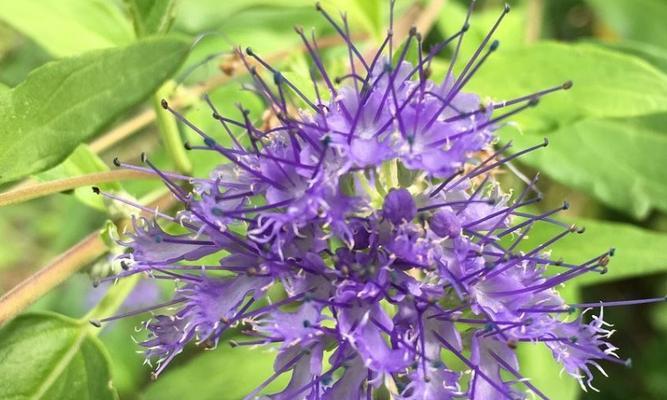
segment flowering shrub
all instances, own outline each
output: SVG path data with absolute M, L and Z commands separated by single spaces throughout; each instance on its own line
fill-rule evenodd
M 139 273 L 180 282 L 172 299 L 173 313 L 159 311 L 145 323 L 148 338 L 140 343 L 157 376 L 190 341 L 215 347 L 225 331 L 240 326 L 246 338 L 230 341 L 233 346 L 269 345 L 277 349 L 273 376 L 246 397 L 255 398 L 274 378 L 291 372 L 289 384 L 272 399 L 359 399 L 383 389 L 400 399 L 525 398 L 528 392 L 547 398 L 524 377 L 514 350 L 519 342 L 539 343 L 549 348 L 564 370 L 579 381 L 582 388 L 593 387 L 591 366 L 604 373 L 598 361 L 622 363 L 608 339 L 612 332 L 599 314 L 588 323 L 579 309 L 603 304 L 565 304 L 556 287 L 585 273 L 604 273 L 613 249 L 583 263 L 571 264 L 550 258 L 548 245 L 584 229 L 554 221 L 551 216 L 569 205 L 534 216 L 523 209 L 541 199 L 532 182 L 515 196 L 503 192 L 492 174 L 517 156 L 545 147 L 548 141 L 507 156 L 510 143 L 493 150 L 496 129 L 508 118 L 536 104 L 540 96 L 573 86 L 571 82 L 502 103 L 485 103 L 477 95 L 465 92 L 465 85 L 499 45 L 491 36 L 509 10 L 508 6 L 457 77 L 451 68 L 436 82 L 429 72 L 430 61 L 450 42 L 458 49 L 469 26 L 470 10 L 460 30 L 424 53 L 421 34 L 412 28 L 406 42 L 396 50 L 391 27 L 377 53 L 365 58 L 350 37 L 346 18 L 341 26 L 319 4 L 317 8 L 341 36 L 348 49 L 349 73 L 333 78 L 323 65 L 316 45 L 297 27 L 316 70 L 312 84 L 324 81 L 325 92 L 311 98 L 250 48 L 237 53 L 255 81 L 253 88 L 267 103 L 276 120 L 266 129 L 252 125 L 245 111 L 241 121 L 220 114 L 209 100 L 213 116 L 230 135 L 229 146 L 221 144 L 163 101 L 161 106 L 202 137 L 204 145 L 186 145 L 192 151 L 215 151 L 225 160 L 206 178 L 188 178 L 158 170 L 146 157 L 144 161 L 186 208 L 174 217 L 159 214 L 158 219 L 178 223 L 188 232 L 170 235 L 157 221 L 138 217 L 126 245 L 132 252 L 121 256 L 126 276 Z M 518 251 L 517 247 L 536 223 L 558 224 L 562 232 L 533 249 Z M 220 262 L 205 266 L 198 259 L 218 253 Z M 418 54 L 415 66 L 405 59 L 413 46 Z M 194 187 L 190 192 L 181 189 L 184 179 Z M 231 128 L 243 128 L 243 138 L 235 136 Z M 116 162 L 125 168 L 146 169 Z

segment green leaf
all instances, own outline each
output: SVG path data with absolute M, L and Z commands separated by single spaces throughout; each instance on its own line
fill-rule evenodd
M 124 16 L 120 9 L 110 1 L 104 0 L 0 0 L 0 18 L 18 30 L 38 43 L 50 53 L 58 57 L 62 57 L 76 54 L 91 50 L 129 44 L 133 40 L 133 36 L 130 23 Z
M 646 217 L 653 207 L 667 212 L 667 170 L 660 165 L 660 160 L 667 158 L 667 136 L 637 125 L 616 121 L 590 119 L 581 121 L 561 129 L 549 135 L 550 145 L 546 148 L 532 153 L 520 159 L 525 163 L 537 168 L 556 180 L 594 196 L 611 207 L 640 219 Z M 517 148 L 523 148 L 537 143 L 542 139 L 536 135 L 514 135 L 511 136 Z
M 536 109 L 528 111 L 515 118 L 525 130 L 552 130 L 583 117 L 630 117 L 667 111 L 667 76 L 648 63 L 636 57 L 589 44 L 574 45 L 544 42 L 536 45 L 503 51 L 501 47 L 497 54 L 493 54 L 465 89 L 498 100 L 507 100 L 560 84 L 567 80 L 573 80 L 574 86 L 571 90 L 552 94 L 546 97 Z
M 605 282 L 647 275 L 662 272 L 667 272 L 667 244 L 667 234 L 643 229 L 627 224 L 580 218 L 562 218 L 566 222 L 587 228 L 583 234 L 571 234 L 560 240 L 551 246 L 552 252 L 551 259 L 561 259 L 572 264 L 578 264 L 592 259 L 603 254 L 611 248 L 615 248 L 614 256 L 610 260 L 607 274 L 589 273 L 572 280 L 567 285 L 578 286 Z M 563 228 L 542 222 L 534 227 L 527 238 L 522 241 L 519 250 L 526 250 L 534 248 L 561 232 Z
M 663 0 L 635 0 L 631 1 L 595 0 L 586 0 L 597 13 L 612 29 L 621 38 L 639 41 L 664 46 L 667 41 L 667 7 L 667 3 Z
M 190 43 L 181 37 L 149 38 L 124 48 L 95 51 L 79 56 L 50 63 L 32 72 L 24 82 L 9 92 L 0 92 L 0 140 L 4 144 L 0 149 L 0 183 L 14 180 L 50 167 L 60 162 L 79 144 L 105 127 L 118 115 L 150 95 L 157 87 L 174 73 L 188 54 Z
M 623 41 L 623 42 L 608 44 L 607 43 L 603 44 L 605 47 L 616 50 L 639 57 L 647 61 L 659 69 L 664 73 L 667 73 L 667 51 L 662 47 L 639 42 Z
M 273 373 L 273 363 L 276 353 L 259 348 L 251 348 L 247 346 L 232 348 L 226 346 L 213 351 L 202 354 L 181 367 L 174 367 L 170 369 L 154 383 L 150 385 L 144 395 L 143 400 L 235 400 L 240 399 L 251 392 Z M 267 393 L 279 390 L 287 382 L 284 374 L 267 388 Z
M 126 0 L 126 3 L 132 16 L 136 34 L 140 37 L 148 36 L 154 34 L 163 34 L 167 32 L 171 26 L 175 17 L 173 0 L 163 0 L 159 1 L 151 0 Z
M 16 400 L 58 399 L 63 400 L 110 400 L 116 397 L 110 380 L 108 356 L 99 341 L 88 333 L 88 327 L 80 322 L 57 314 L 45 313 L 31 313 L 17 317 L 0 331 L 0 374 L 2 381 L 0 385 L 0 398 Z

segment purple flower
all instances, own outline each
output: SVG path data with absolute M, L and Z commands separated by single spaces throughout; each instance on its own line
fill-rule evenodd
M 534 182 L 514 196 L 505 195 L 494 181 L 492 171 L 522 154 L 544 147 L 547 142 L 505 157 L 509 144 L 487 157 L 480 151 L 494 148 L 494 132 L 504 119 L 536 104 L 537 97 L 572 85 L 568 84 L 505 102 L 482 105 L 478 96 L 464 92 L 465 85 L 499 45 L 487 36 L 457 78 L 450 69 L 439 84 L 426 78 L 431 60 L 451 41 L 457 50 L 468 25 L 424 54 L 421 36 L 413 30 L 399 54 L 393 54 L 393 34 L 388 35 L 375 56 L 365 59 L 350 38 L 345 18 L 342 27 L 318 5 L 318 9 L 348 44 L 350 74 L 338 78 L 330 77 L 314 44 L 297 28 L 310 54 L 314 75 L 318 98 L 311 99 L 251 49 L 238 55 L 249 67 L 255 88 L 278 118 L 277 126 L 264 130 L 254 126 L 246 112 L 240 122 L 212 111 L 231 139 L 221 144 L 163 102 L 163 106 L 202 137 L 204 145 L 188 145 L 192 151 L 214 151 L 225 161 L 209 177 L 190 180 L 194 189 L 188 193 L 178 184 L 184 177 L 159 171 L 147 160 L 148 167 L 121 166 L 156 172 L 186 209 L 175 216 L 157 214 L 157 220 L 187 233 L 173 235 L 155 221 L 139 219 L 125 244 L 133 250 L 122 257 L 127 269 L 121 276 L 138 273 L 178 282 L 173 301 L 154 308 L 172 307 L 147 320 L 146 357 L 158 363 L 157 375 L 190 341 L 214 346 L 226 330 L 243 323 L 246 338 L 233 341 L 233 345 L 266 345 L 277 352 L 273 375 L 246 398 L 258 398 L 268 383 L 282 374 L 292 374 L 289 384 L 274 399 L 366 399 L 381 389 L 400 399 L 513 399 L 544 395 L 523 376 L 514 348 L 532 343 L 548 346 L 568 373 L 589 386 L 598 361 L 618 361 L 601 316 L 586 323 L 584 315 L 568 321 L 565 317 L 579 309 L 604 305 L 566 305 L 555 288 L 585 273 L 604 273 L 613 250 L 579 264 L 550 259 L 548 246 L 566 236 L 583 231 L 551 219 L 559 209 L 533 215 L 521 209 L 540 200 L 533 192 Z M 536 224 L 554 224 L 562 229 L 555 237 L 532 249 L 519 251 L 518 246 Z M 410 47 L 417 48 L 417 60 L 406 60 Z M 248 55 L 273 79 L 249 65 Z M 495 112 L 505 107 L 514 107 L 502 115 Z
M 392 188 L 384 199 L 383 208 L 383 216 L 389 220 L 396 226 L 402 222 L 411 222 L 417 213 L 417 208 L 414 200 L 409 191 L 403 188 L 397 189 Z

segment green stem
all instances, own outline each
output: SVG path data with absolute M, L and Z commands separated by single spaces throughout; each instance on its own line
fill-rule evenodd
M 167 151 L 174 163 L 177 170 L 182 173 L 189 174 L 192 170 L 192 166 L 185 150 L 183 142 L 175 118 L 161 107 L 161 100 L 167 97 L 169 83 L 159 89 L 152 98 L 152 103 L 156 114 L 156 118 L 162 140 Z

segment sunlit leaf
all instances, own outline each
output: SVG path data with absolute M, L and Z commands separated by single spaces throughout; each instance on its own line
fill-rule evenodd
M 129 44 L 133 38 L 131 24 L 124 16 L 121 11 L 113 2 L 104 0 L 0 0 L 0 18 L 37 42 L 50 53 L 58 57 L 62 57 L 80 53 L 91 50 Z
M 611 248 L 615 249 L 614 255 L 610 260 L 607 274 L 601 274 L 592 272 L 576 278 L 568 284 L 578 286 L 617 280 L 648 275 L 667 271 L 667 251 L 667 234 L 647 230 L 627 224 L 588 219 L 576 218 L 578 219 L 562 219 L 568 223 L 587 228 L 583 234 L 572 234 L 557 242 L 551 247 L 553 251 L 551 257 L 556 260 L 562 259 L 571 264 L 578 264 L 592 259 L 603 254 Z M 532 249 L 561 232 L 563 228 L 544 223 L 538 225 L 531 230 L 529 237 L 522 242 L 520 249 Z
M 573 80 L 574 86 L 570 91 L 551 94 L 543 100 L 537 108 L 526 112 L 516 118 L 524 129 L 537 130 L 551 130 L 583 117 L 629 117 L 667 111 L 667 76 L 648 63 L 636 57 L 589 44 L 574 45 L 545 42 L 531 46 L 503 51 L 501 47 L 496 54 L 491 55 L 487 62 L 472 79 L 466 89 L 497 100 L 507 100 L 560 84 L 567 80 Z
M 2 379 L 0 386 L 0 398 L 18 400 L 58 399 L 63 400 L 110 400 L 115 398 L 109 371 L 108 357 L 100 342 L 89 334 L 89 326 L 78 321 L 57 314 L 33 313 L 20 316 L 0 330 L 0 375 Z
M 667 157 L 667 134 L 655 132 L 644 127 L 624 123 L 620 120 L 611 121 L 590 119 L 581 121 L 569 126 L 564 127 L 549 135 L 550 146 L 523 157 L 521 161 L 529 164 L 562 183 L 590 194 L 613 208 L 638 218 L 645 218 L 653 207 L 667 212 L 667 171 L 660 162 Z M 541 137 L 534 135 L 523 135 L 513 134 L 512 138 L 517 148 L 527 147 L 540 141 Z
M 145 40 L 124 48 L 97 51 L 47 64 L 31 73 L 26 81 L 10 91 L 0 93 L 0 135 L 3 145 L 0 149 L 0 182 L 7 182 L 52 166 L 64 159 L 81 141 L 92 136 L 107 125 L 120 113 L 144 99 L 157 87 L 174 73 L 188 53 L 190 42 L 182 38 L 166 37 Z

